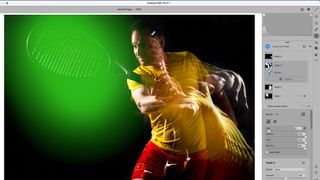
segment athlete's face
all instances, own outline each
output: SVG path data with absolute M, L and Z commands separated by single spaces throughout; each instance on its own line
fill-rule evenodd
M 163 45 L 164 43 L 163 38 L 153 37 L 151 35 L 141 32 L 134 30 L 132 33 L 131 41 L 132 43 L 134 53 L 136 57 L 140 64 L 141 65 L 146 65 L 144 66 L 150 65 L 157 66 L 160 62 L 164 61 L 164 54 Z

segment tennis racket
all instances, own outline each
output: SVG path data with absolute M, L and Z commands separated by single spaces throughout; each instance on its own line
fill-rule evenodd
M 73 28 L 42 26 L 38 26 L 31 30 L 27 37 L 26 44 L 27 52 L 32 62 L 39 64 L 48 70 L 58 74 L 75 78 L 79 78 L 94 77 L 106 72 L 109 70 L 111 64 L 111 60 L 109 55 L 102 45 L 90 35 L 82 31 Z

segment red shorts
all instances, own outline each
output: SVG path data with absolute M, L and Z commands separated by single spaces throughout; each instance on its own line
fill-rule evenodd
M 146 180 L 152 179 L 150 180 L 165 179 L 203 179 L 205 175 L 206 171 L 207 161 L 208 155 L 207 150 L 203 150 L 198 152 L 189 154 L 189 159 L 187 162 L 187 154 L 178 154 L 170 152 L 163 150 L 154 144 L 153 142 L 149 141 L 143 151 L 140 157 L 137 162 L 132 175 L 132 179 L 142 178 Z

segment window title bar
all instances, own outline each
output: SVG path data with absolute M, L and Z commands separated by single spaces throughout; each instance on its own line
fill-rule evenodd
M 320 1 L 0 1 L 0 6 L 320 6 Z

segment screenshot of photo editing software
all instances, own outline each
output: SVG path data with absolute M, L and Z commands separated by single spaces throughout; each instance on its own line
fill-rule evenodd
M 2 104 L 0 133 L 1 155 L 0 179 L 11 180 L 100 180 L 104 179 L 125 180 L 135 179 L 159 180 L 320 180 L 320 16 L 320 1 L 110 1 L 10 1 L 0 0 L 0 20 L 1 100 Z

